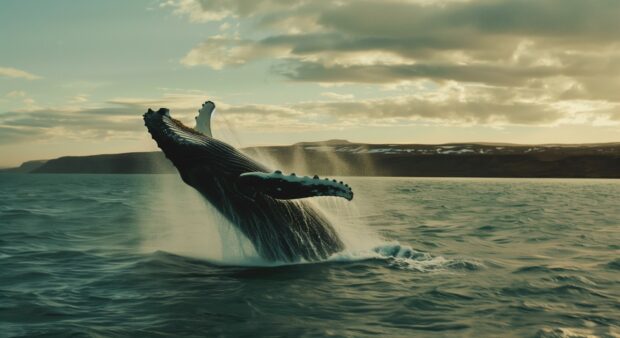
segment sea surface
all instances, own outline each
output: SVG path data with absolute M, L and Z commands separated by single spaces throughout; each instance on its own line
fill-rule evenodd
M 317 198 L 317 206 L 332 217 L 348 248 L 324 262 L 280 265 L 262 261 L 247 242 L 190 188 L 183 185 L 177 175 L 52 175 L 4 174 L 0 176 L 0 337 L 260 337 L 349 337 L 370 336 L 393 337 L 620 337 L 620 180 L 366 178 L 343 178 L 356 191 L 353 203 L 333 198 Z

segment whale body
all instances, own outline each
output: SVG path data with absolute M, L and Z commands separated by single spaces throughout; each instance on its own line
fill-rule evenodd
M 317 177 L 301 177 L 294 174 L 285 175 L 278 171 L 273 171 L 228 144 L 212 137 L 209 121 L 215 105 L 208 100 L 203 106 L 197 119 L 197 129 L 190 128 L 170 116 L 169 110 L 165 108 L 154 111 L 150 109 L 143 115 L 147 129 L 165 155 L 176 167 L 183 181 L 195 189 L 250 240 L 261 257 L 270 261 L 279 262 L 314 261 L 324 259 L 335 253 L 344 249 L 344 245 L 328 219 L 303 198 L 318 196 L 336 196 L 350 200 L 354 197 L 351 188 L 344 183 Z

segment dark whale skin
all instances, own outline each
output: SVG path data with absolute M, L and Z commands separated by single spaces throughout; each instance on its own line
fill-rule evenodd
M 170 117 L 168 109 L 163 108 L 157 111 L 150 110 L 143 115 L 146 127 L 160 148 L 176 167 L 183 181 L 197 190 L 225 217 L 233 224 L 250 240 L 261 257 L 269 261 L 278 262 L 319 261 L 345 248 L 329 220 L 321 213 L 304 200 L 280 200 L 261 193 L 249 193 L 247 188 L 239 183 L 239 176 L 244 173 L 253 172 L 271 172 L 267 168 L 229 145 L 185 126 L 181 122 Z

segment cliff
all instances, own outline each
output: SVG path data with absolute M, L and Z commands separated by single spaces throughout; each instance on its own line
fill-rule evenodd
M 620 178 L 620 143 L 575 145 L 541 145 L 471 144 L 418 145 L 412 144 L 371 144 L 351 143 L 341 139 L 322 142 L 307 142 L 286 146 L 273 146 L 245 148 L 244 152 L 259 159 L 266 159 L 272 163 L 278 163 L 275 169 L 304 174 L 355 176 L 413 176 L 436 177 L 528 177 L 551 178 Z M 177 172 L 172 164 L 159 152 L 132 153 L 59 158 L 55 160 L 26 162 L 22 166 L 10 171 L 37 173 L 142 173 L 156 174 Z

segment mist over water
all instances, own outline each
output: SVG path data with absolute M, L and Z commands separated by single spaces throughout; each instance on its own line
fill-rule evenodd
M 335 223 L 348 248 L 322 263 L 265 267 L 246 240 L 213 214 L 195 191 L 181 183 L 177 175 L 0 175 L 0 336 L 85 336 L 89 337 L 182 336 L 388 336 L 617 337 L 620 329 L 620 260 L 620 214 L 616 211 L 620 182 L 609 180 L 576 180 L 345 178 L 357 190 L 354 203 L 328 198 L 316 199 L 324 212 L 339 214 Z
M 153 191 L 147 203 L 152 203 L 152 207 L 139 209 L 138 214 L 140 228 L 143 240 L 141 244 L 142 251 L 146 253 L 162 251 L 209 261 L 213 263 L 229 265 L 263 265 L 268 263 L 262 261 L 249 241 L 224 217 L 192 188 L 186 185 L 175 175 L 162 175 L 162 179 L 152 186 Z
M 160 180 L 150 188 L 149 200 L 144 202 L 150 207 L 138 209 L 139 223 L 143 238 L 142 249 L 145 253 L 162 251 L 204 260 L 214 264 L 236 266 L 274 266 L 287 264 L 283 262 L 269 262 L 260 257 L 249 240 L 233 225 L 192 188 L 186 185 L 175 175 L 162 175 Z M 308 200 L 311 205 L 322 212 L 332 223 L 346 247 L 345 251 L 336 254 L 328 260 L 360 260 L 373 258 L 402 256 L 400 258 L 408 258 L 411 247 L 401 247 L 399 243 L 383 239 L 364 224 L 354 203 L 334 197 L 322 197 Z
M 145 235 L 144 249 L 153 251 L 160 250 L 206 260 L 212 263 L 224 265 L 261 266 L 273 266 L 286 264 L 282 262 L 272 262 L 263 260 L 253 247 L 250 241 L 201 196 L 193 189 L 184 184 L 179 177 L 172 179 L 168 177 L 154 188 L 155 201 L 148 201 L 162 206 L 162 212 L 154 213 L 150 210 L 142 209 L 140 223 Z M 352 259 L 364 259 L 397 255 L 408 256 L 412 249 L 405 246 L 402 252 L 394 247 L 400 247 L 399 243 L 387 243 L 362 222 L 354 203 L 333 197 L 321 197 L 304 200 L 330 220 L 347 249 L 331 258 L 335 260 Z M 212 119 L 215 123 L 215 137 L 241 150 L 244 146 L 239 136 L 226 116 L 217 114 L 217 118 Z M 275 160 L 268 151 L 260 151 L 250 156 L 273 170 L 281 169 L 282 165 Z M 299 176 L 307 175 L 314 176 L 309 170 L 304 154 L 300 152 L 295 158 L 295 168 Z M 335 155 L 330 161 L 332 166 L 339 167 L 346 166 Z M 205 242 L 205 237 L 209 239 L 208 246 Z M 384 245 L 388 246 L 390 250 L 385 250 Z

